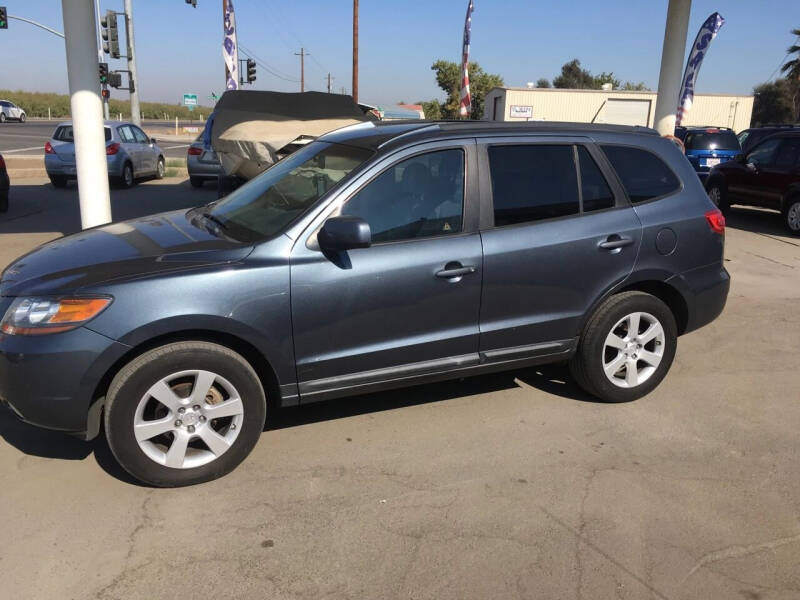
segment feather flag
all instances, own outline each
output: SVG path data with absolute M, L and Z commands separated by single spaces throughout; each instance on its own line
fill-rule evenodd
M 701 65 L 711 43 L 726 20 L 716 11 L 702 25 L 693 45 L 687 63 L 683 78 L 676 118 L 676 126 L 680 126 L 683 118 L 692 107 L 695 86 Z
M 226 85 L 226 90 L 237 90 L 239 81 L 238 72 L 239 63 L 238 58 L 238 51 L 233 0 L 227 0 L 225 11 L 223 16 L 224 20 L 224 36 L 222 52 L 228 75 Z
M 462 78 L 460 94 L 460 98 L 459 115 L 463 118 L 469 117 L 472 109 L 469 78 L 469 60 L 471 36 L 471 16 L 474 8 L 472 0 L 469 0 L 465 23 L 463 38 L 462 67 Z

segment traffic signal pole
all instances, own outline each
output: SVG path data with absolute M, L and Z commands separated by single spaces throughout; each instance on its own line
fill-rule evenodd
M 132 0 L 124 0 L 124 6 L 126 29 L 127 55 L 130 86 L 132 88 L 130 92 L 130 102 L 132 118 L 132 122 L 138 126 L 141 126 L 141 114 L 139 100 L 139 83 L 136 66 L 134 32 L 132 8 Z
M 110 120 L 110 114 L 109 103 L 108 98 L 104 97 L 102 99 L 104 112 L 104 116 L 105 120 Z M 97 35 L 98 47 L 98 60 L 102 63 L 105 59 L 103 50 L 102 45 L 102 41 L 99 34 Z M 100 9 L 99 4 L 100 0 L 94 0 L 95 8 L 95 16 L 97 21 L 100 22 Z
M 83 229 L 111 222 L 111 212 L 102 105 L 98 75 L 99 67 L 96 44 L 97 23 L 95 17 L 93 0 L 62 0 L 62 9 L 75 151 L 81 222 Z

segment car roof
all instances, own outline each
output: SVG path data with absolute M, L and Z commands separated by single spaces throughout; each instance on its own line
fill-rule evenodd
M 522 134 L 559 134 L 574 135 L 598 133 L 607 133 L 659 135 L 654 129 L 638 126 L 560 122 L 521 122 L 475 121 L 470 120 L 456 121 L 407 120 L 409 121 L 368 121 L 338 129 L 319 137 L 319 141 L 357 146 L 369 149 L 376 150 L 402 143 L 412 141 L 416 142 L 467 136 L 507 135 Z
M 135 125 L 131 122 L 125 121 L 107 120 L 103 121 L 104 126 L 109 127 L 119 126 L 124 125 Z M 73 125 L 72 121 L 64 121 L 57 124 L 56 127 L 67 126 L 71 126 Z

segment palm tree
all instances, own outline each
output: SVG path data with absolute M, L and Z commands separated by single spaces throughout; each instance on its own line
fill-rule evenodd
M 792 35 L 797 36 L 794 44 L 788 48 L 788 56 L 795 56 L 782 65 L 781 72 L 784 73 L 791 86 L 795 91 L 793 98 L 796 119 L 800 121 L 800 111 L 798 111 L 798 96 L 800 93 L 800 28 L 791 31 Z

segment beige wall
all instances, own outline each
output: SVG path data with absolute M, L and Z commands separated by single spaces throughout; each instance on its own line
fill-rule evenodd
M 532 120 L 606 123 L 604 109 L 608 99 L 630 100 L 649 103 L 649 116 L 647 125 L 652 127 L 657 94 L 653 92 L 640 92 L 550 89 L 496 88 L 488 93 L 485 100 L 484 119 L 492 120 L 497 97 L 497 120 L 524 121 L 528 119 L 510 117 L 511 106 L 532 106 Z M 729 127 L 738 132 L 749 127 L 753 104 L 753 96 L 701 95 L 695 95 L 694 104 L 684 120 L 683 125 L 705 125 Z

